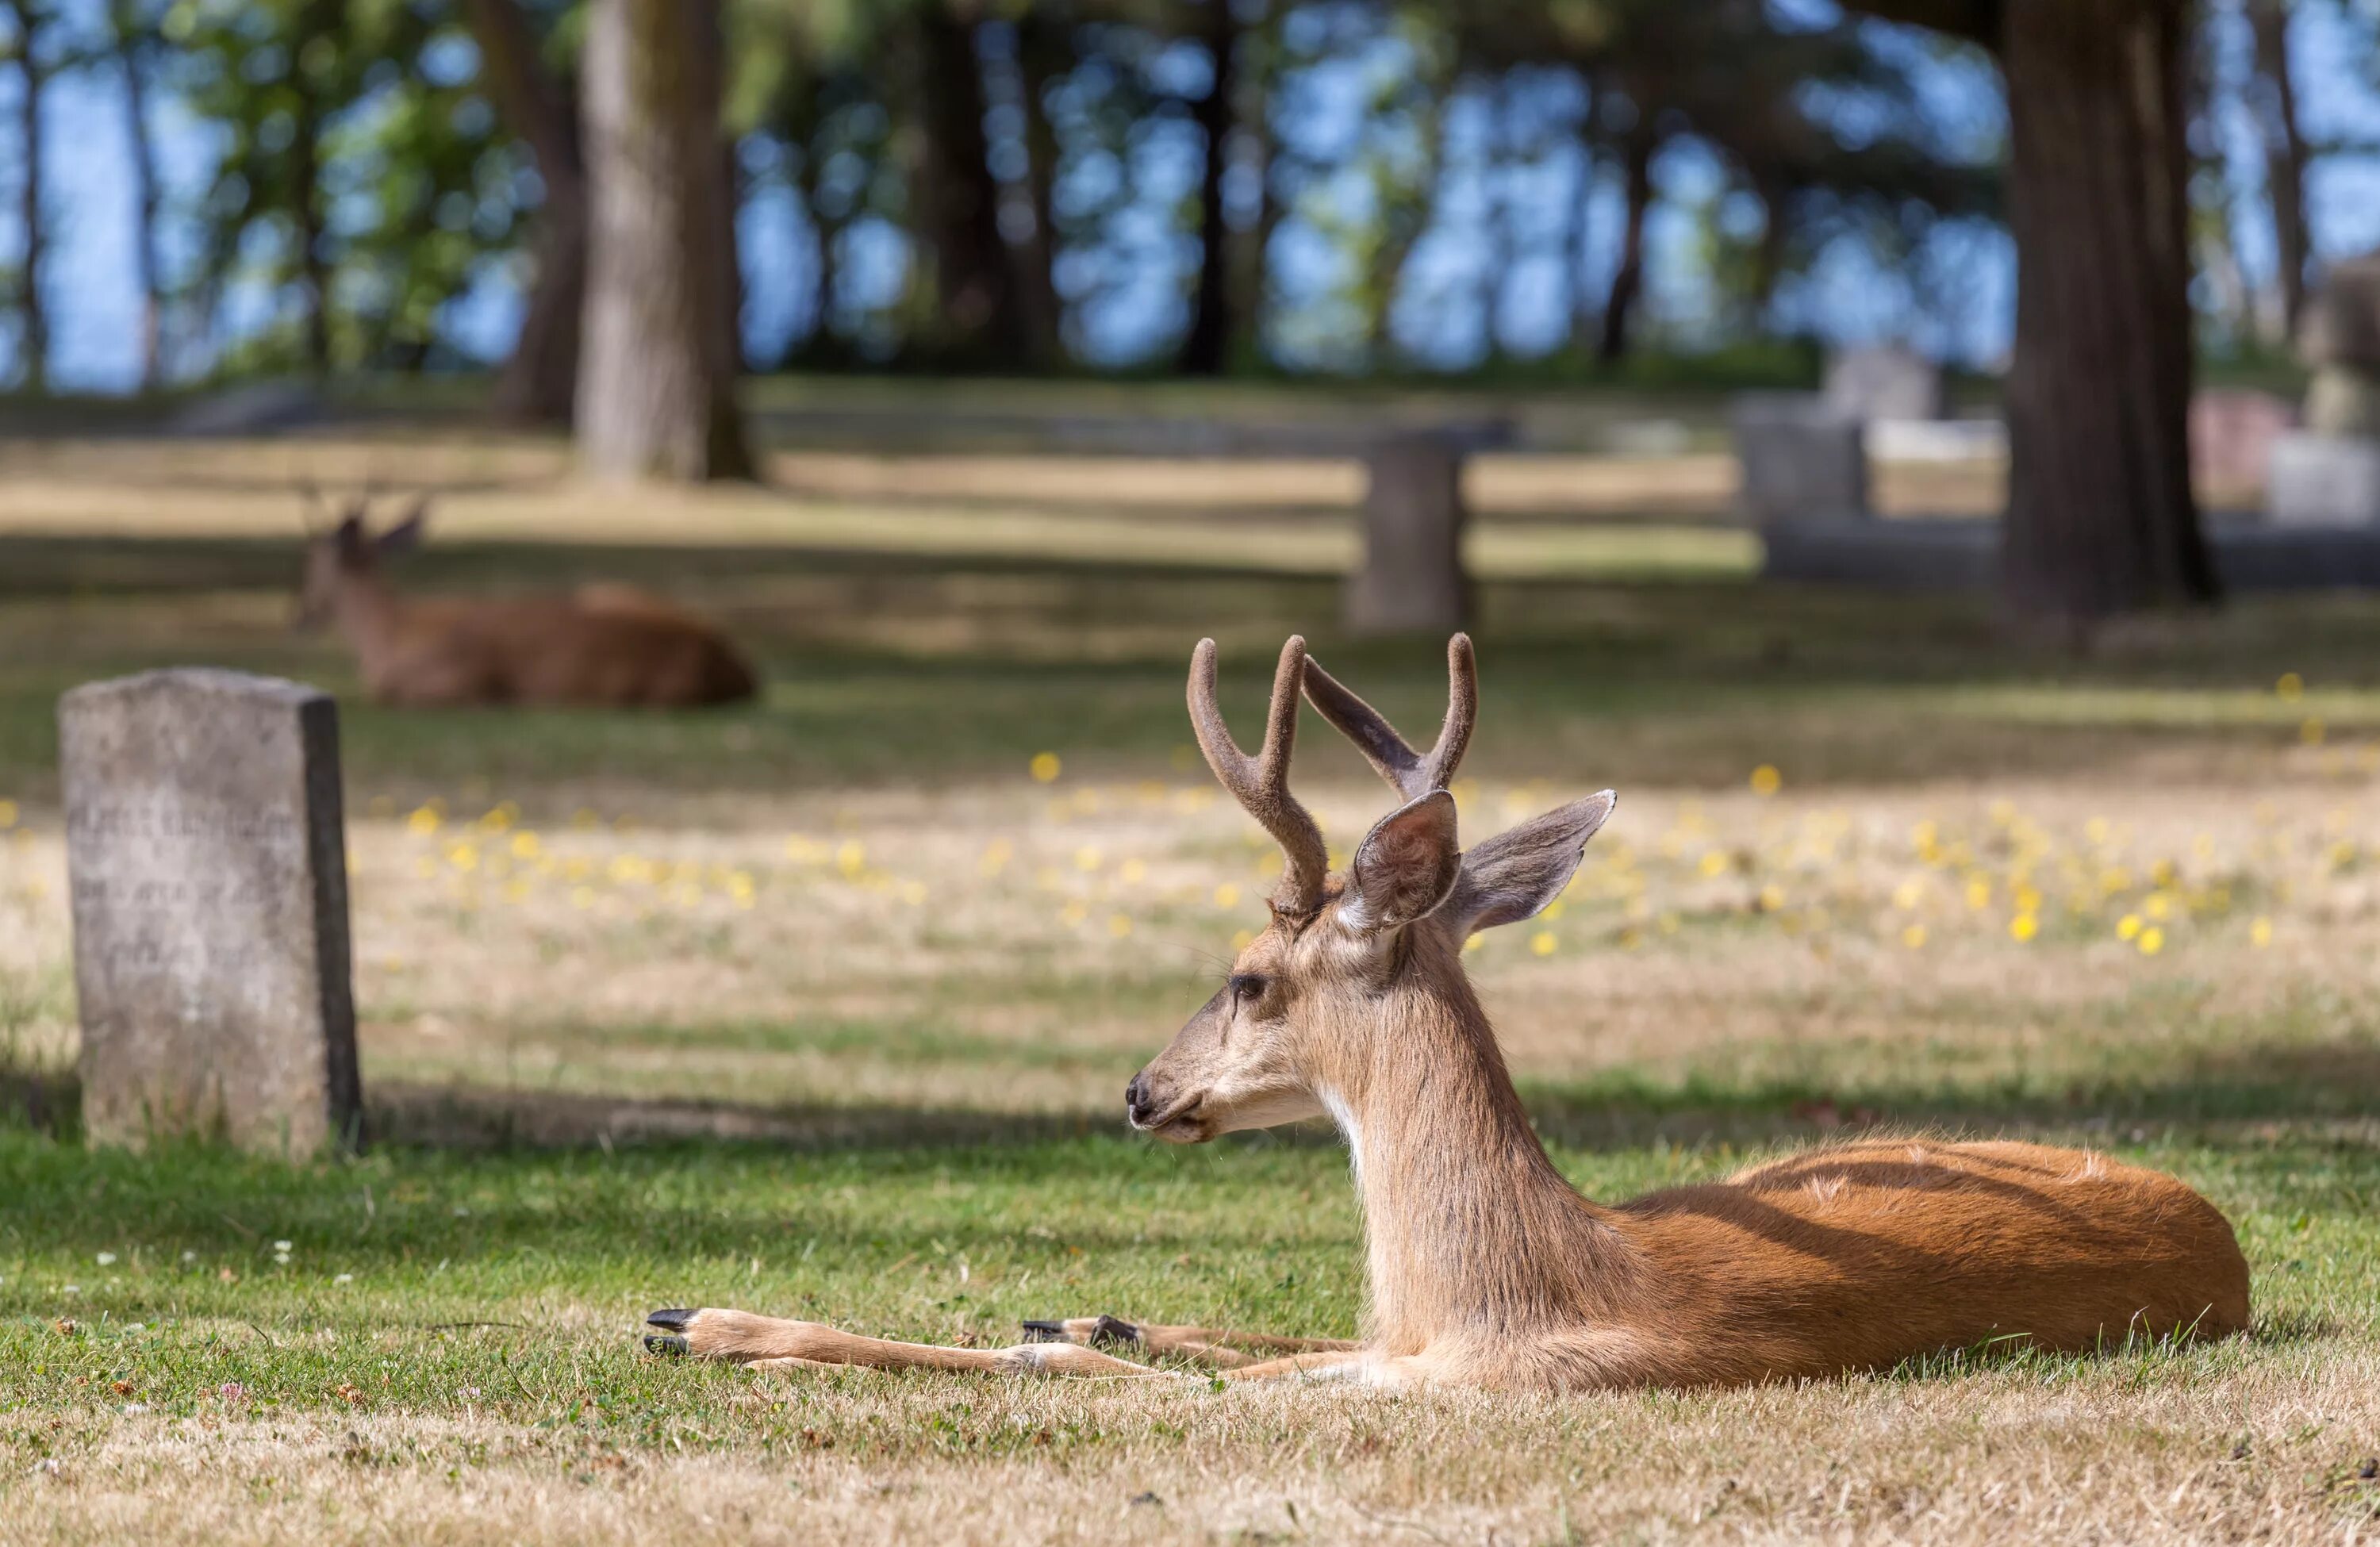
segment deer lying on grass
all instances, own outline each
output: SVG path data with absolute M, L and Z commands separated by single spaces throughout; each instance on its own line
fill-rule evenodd
M 1280 844 L 1287 859 L 1268 930 L 1237 956 L 1227 981 L 1128 1087 L 1133 1127 L 1179 1144 L 1327 1114 L 1349 1143 L 1368 1238 L 1368 1334 L 1360 1345 L 1093 1318 L 1026 1324 L 1036 1340 L 1001 1351 L 898 1344 L 728 1309 L 656 1311 L 650 1346 L 772 1369 L 820 1365 L 1140 1376 L 1165 1374 L 1095 1346 L 1187 1357 L 1244 1381 L 1294 1374 L 1554 1390 L 1748 1383 L 1887 1368 L 1913 1356 L 2004 1339 L 2076 1352 L 2135 1337 L 2234 1333 L 2249 1322 L 2248 1269 L 2225 1218 L 2182 1182 L 2090 1153 L 2020 1143 L 1880 1139 L 1842 1143 L 1755 1167 L 1725 1182 L 1668 1190 L 1614 1207 L 1585 1200 L 1553 1166 L 1533 1130 L 1460 959 L 1473 931 L 1531 918 L 1562 892 L 1616 802 L 1609 791 L 1569 804 L 1462 852 L 1449 783 L 1473 730 L 1476 688 L 1469 640 L 1450 646 L 1451 705 L 1436 747 L 1419 757 L 1387 721 L 1289 643 L 1280 659 L 1262 750 L 1243 754 L 1216 708 L 1214 643 L 1198 645 L 1188 687 L 1193 726 L 1214 773 Z M 1365 837 L 1347 874 L 1329 875 L 1323 835 L 1285 784 L 1300 692 L 1353 740 L 1404 802 Z
M 382 571 L 382 561 L 419 546 L 429 500 L 423 495 L 399 523 L 376 537 L 368 529 L 368 499 L 357 499 L 336 525 L 310 538 L 299 615 L 301 627 L 334 624 L 356 652 L 367 690 L 377 701 L 406 706 L 519 705 L 657 708 L 718 705 L 750 699 L 757 689 L 751 668 L 714 629 L 637 588 L 615 584 L 589 585 L 568 596 L 490 599 L 410 598 L 395 593 Z

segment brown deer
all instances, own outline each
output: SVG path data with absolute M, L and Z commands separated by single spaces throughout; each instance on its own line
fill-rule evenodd
M 1300 1375 L 1555 1390 L 1750 1383 L 1880 1369 L 1919 1355 L 2006 1340 L 2071 1352 L 2147 1338 L 2235 1333 L 2249 1322 L 2248 1269 L 2224 1216 L 2180 1180 L 2075 1150 L 1909 1138 L 1846 1142 L 1760 1165 L 1723 1182 L 1668 1190 L 1612 1207 L 1583 1199 L 1551 1163 L 1532 1128 L 1460 957 L 1472 932 L 1532 917 L 1561 893 L 1616 801 L 1609 790 L 1560 808 L 1462 852 L 1448 784 L 1472 734 L 1477 688 L 1469 640 L 1450 645 L 1451 704 L 1438 742 L 1426 757 L 1290 640 L 1279 660 L 1266 738 L 1254 758 L 1236 747 L 1216 706 L 1213 641 L 1195 652 L 1188 697 L 1196 734 L 1218 777 L 1281 846 L 1286 861 L 1267 931 L 1238 955 L 1226 982 L 1127 1088 L 1131 1125 L 1172 1143 L 1328 1115 L 1349 1143 L 1367 1235 L 1369 1304 L 1362 1342 L 1281 1338 L 1096 1318 L 1026 1324 L 1032 1341 L 1001 1351 L 883 1343 L 819 1325 L 719 1309 L 656 1311 L 654 1347 L 772 1368 L 821 1364 L 1123 1375 L 1163 1374 L 1094 1344 L 1221 1366 L 1231 1380 Z M 1355 743 L 1404 802 L 1372 827 L 1344 875 L 1329 875 L 1324 837 L 1286 781 L 1300 692 Z
M 719 705 L 751 699 L 758 687 L 750 666 L 717 631 L 637 588 L 616 584 L 589 585 L 570 595 L 494 599 L 413 598 L 397 594 L 383 573 L 383 561 L 418 547 L 426 522 L 428 495 L 417 499 L 403 520 L 376 537 L 369 529 L 369 496 L 354 501 L 341 520 L 309 539 L 298 621 L 301 628 L 334 624 L 355 652 L 367 690 L 376 701 L 405 706 L 516 705 L 657 708 Z

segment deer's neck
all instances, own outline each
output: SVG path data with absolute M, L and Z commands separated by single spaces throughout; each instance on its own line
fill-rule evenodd
M 1366 1219 L 1372 1336 L 1387 1352 L 1412 1352 L 1445 1337 L 1492 1336 L 1606 1315 L 1627 1288 L 1627 1252 L 1597 1208 L 1582 1198 L 1553 1166 L 1524 1114 L 1485 1015 L 1461 970 L 1455 944 L 1417 929 L 1411 944 L 1416 956 L 1372 1008 L 1378 1022 L 1344 1044 L 1356 1050 L 1320 1082 L 1322 1100 L 1348 1140 Z

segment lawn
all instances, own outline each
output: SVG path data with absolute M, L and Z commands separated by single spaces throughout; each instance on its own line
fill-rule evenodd
M 1483 725 L 1457 793 L 1473 835 L 1606 784 L 1623 802 L 1558 912 L 1485 939 L 1469 958 L 1556 1161 L 1591 1195 L 1614 1199 L 1874 1125 L 2082 1142 L 2183 1175 L 2236 1221 L 2255 1273 L 2257 1331 L 2245 1341 L 2077 1359 L 1959 1354 L 1880 1376 L 1754 1391 L 1546 1398 L 830 1374 L 762 1378 L 645 1357 L 634 1336 L 653 1306 L 728 1303 L 919 1339 L 1004 1344 L 1020 1318 L 1099 1312 L 1343 1335 L 1360 1315 L 1359 1226 L 1340 1146 L 1320 1129 L 1160 1150 L 1122 1130 L 1121 1086 L 1207 992 L 1277 863 L 1189 752 L 1180 681 L 1198 633 L 1225 642 L 1227 706 L 1251 732 L 1270 652 L 1289 628 L 1401 720 L 1427 724 L 1443 692 L 1433 647 L 1344 642 L 1329 627 L 1346 514 L 1293 477 L 1237 512 L 1159 501 L 1017 514 L 926 468 L 891 494 L 844 488 L 590 509 L 501 442 L 468 452 L 497 470 L 408 583 L 486 590 L 635 576 L 726 620 L 768 668 L 763 702 L 721 715 L 390 714 L 358 702 L 338 646 L 285 630 L 294 559 L 287 491 L 134 475 L 180 453 L 139 442 L 104 472 L 69 457 L 0 507 L 0 1540 L 414 1541 L 2344 1541 L 2380 1521 L 2380 606 L 2305 597 L 2128 629 L 2081 660 L 2010 642 L 1971 604 L 1755 588 L 1736 563 L 1650 563 L 1647 544 L 1739 535 L 1675 519 L 1491 518 L 1509 555 L 1482 567 Z M 71 993 L 51 710 L 58 689 L 93 676 L 193 659 L 303 676 L 343 694 L 361 1037 L 375 1139 L 362 1157 L 295 1165 L 196 1148 L 94 1154 L 76 1141 Z M 1309 718 L 1299 779 L 1340 847 L 1386 807 L 1356 759 Z

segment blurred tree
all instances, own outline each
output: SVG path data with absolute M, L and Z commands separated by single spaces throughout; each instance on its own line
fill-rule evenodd
M 2192 6 L 2185 0 L 1852 0 L 1859 10 L 1967 38 L 1995 51 L 2004 71 L 2010 122 L 2010 225 L 2018 258 L 2016 340 L 2006 392 L 2012 463 L 2000 575 L 2004 599 L 2016 615 L 2078 630 L 2126 610 L 2213 601 L 2218 590 L 2189 481 L 2187 412 L 2194 372 L 2182 66 Z
M 991 169 L 985 128 L 987 100 L 976 38 L 976 6 L 953 0 L 921 0 L 911 10 L 904 42 L 911 82 L 912 144 L 909 188 L 912 233 L 922 250 L 912 292 L 912 351 L 945 367 L 974 369 L 1012 364 L 1029 350 L 1014 298 L 1011 262 L 999 225 L 1000 189 Z
M 160 28 L 173 50 L 160 76 L 190 108 L 213 125 L 212 174 L 197 208 L 191 300 L 200 318 L 216 318 L 229 298 L 268 311 L 265 324 L 237 334 L 213 361 L 218 371 L 416 370 L 461 358 L 442 329 L 442 311 L 519 241 L 519 155 L 478 87 L 469 41 L 451 6 L 426 0 L 177 0 L 164 10 Z
M 1059 367 L 1064 361 L 1063 305 L 1054 280 L 1057 252 L 1053 189 L 1061 152 L 1050 117 L 1049 96 L 1055 83 L 1073 65 L 1071 35 L 1077 19 L 1071 6 L 1029 2 L 1014 21 L 1017 97 L 1023 160 L 1019 170 L 1022 237 L 1013 243 L 1015 295 L 1031 359 L 1045 369 Z
M 590 0 L 582 63 L 582 134 L 592 189 L 586 326 L 577 386 L 576 420 L 581 462 L 599 475 L 696 480 L 749 477 L 752 467 L 735 396 L 737 353 L 723 240 L 733 253 L 731 194 L 721 139 L 724 51 L 718 0 Z
M 1362 207 L 1339 214 L 1330 192 L 1333 179 L 1300 166 L 1298 216 L 1307 228 L 1323 234 L 1346 255 L 1356 327 L 1365 353 L 1348 363 L 1377 366 L 1402 363 L 1393 330 L 1413 253 L 1439 218 L 1458 69 L 1446 32 L 1427 12 L 1410 9 L 1388 14 L 1384 37 L 1401 51 L 1402 69 L 1367 71 L 1372 88 L 1350 161 L 1368 196 Z M 1478 268 L 1488 295 L 1481 298 L 1492 348 L 1496 347 L 1493 295 L 1510 269 L 1502 255 L 1506 224 L 1500 204 L 1486 219 L 1481 236 L 1497 251 Z M 1360 30 L 1341 40 L 1337 54 L 1360 54 L 1371 40 Z M 1268 248 L 1278 211 L 1259 217 L 1258 239 Z M 1309 69 L 1324 65 L 1332 53 L 1327 48 L 1299 64 Z M 1489 91 L 1484 106 L 1500 118 L 1500 93 Z M 1488 181 L 1499 146 L 1489 146 Z
M 1886 227 L 1904 249 L 1934 220 L 1997 212 L 1998 177 L 1936 144 L 1911 74 L 1864 44 L 1856 23 L 1785 24 L 1758 0 L 1711 0 L 1686 7 L 1660 0 L 1572 0 L 1549 6 L 1475 1 L 1450 12 L 1467 63 L 1501 71 L 1558 63 L 1578 74 L 1589 103 L 1580 128 L 1586 166 L 1581 200 L 1592 196 L 1594 167 L 1609 164 L 1617 171 L 1621 219 L 1613 274 L 1597 322 L 1596 359 L 1608 367 L 1627 355 L 1644 287 L 1645 229 L 1658 195 L 1653 170 L 1664 148 L 1682 138 L 1695 138 L 1718 156 L 1733 179 L 1758 199 L 1766 213 L 1761 238 L 1741 277 L 1757 316 L 1790 262 L 1813 257 L 1830 237 L 1865 225 Z M 1850 141 L 1821 114 L 1815 99 L 1852 94 L 1862 102 L 1863 133 Z
M 1200 134 L 1202 155 L 1196 217 L 1199 248 L 1190 320 L 1178 354 L 1177 368 L 1187 376 L 1218 376 L 1225 370 L 1236 332 L 1232 313 L 1232 245 L 1225 210 L 1225 179 L 1238 107 L 1243 28 L 1232 0 L 1203 0 L 1200 37 L 1210 68 L 1206 91 L 1196 101 L 1192 116 Z
M 872 28 L 880 19 L 868 9 L 848 7 L 827 16 L 808 0 L 736 0 L 728 12 L 730 63 L 725 115 L 729 137 L 763 149 L 762 170 L 750 190 L 779 185 L 796 202 L 815 244 L 814 308 L 806 331 L 780 342 L 773 352 L 779 364 L 794 360 L 830 369 L 852 363 L 840 333 L 840 248 L 850 224 L 868 213 L 882 195 L 881 135 L 861 128 L 883 117 L 882 103 L 869 73 L 859 67 L 868 49 L 854 44 L 851 29 Z M 829 30 L 829 21 L 841 21 L 845 30 Z
M 159 251 L 159 192 L 148 106 L 163 45 L 159 30 L 164 6 L 157 0 L 109 0 L 107 46 L 122 81 L 128 160 L 137 225 L 131 248 L 134 285 L 139 299 L 140 382 L 142 392 L 153 392 L 162 384 L 164 311 Z
M 553 45 L 574 6 L 548 5 L 536 16 L 519 0 L 465 0 L 465 10 L 481 57 L 480 75 L 508 132 L 525 144 L 535 163 L 540 191 L 530 277 L 519 333 L 496 378 L 492 401 L 499 415 L 519 421 L 567 424 L 574 408 L 586 289 L 589 195 L 571 75 L 551 62 L 569 52 Z
M 51 67 L 45 54 L 46 8 L 31 0 L 5 0 L 4 13 L 11 23 L 7 57 L 17 65 L 19 76 L 18 140 L 21 159 L 18 187 L 18 220 L 23 232 L 22 256 L 14 288 L 19 324 L 18 346 L 24 386 L 36 393 L 46 391 L 49 347 L 48 315 L 42 286 L 46 231 L 44 165 L 42 107 Z
M 2310 246 L 2304 202 L 2308 147 L 2301 126 L 2289 52 L 2289 33 L 2295 7 L 2290 0 L 2249 0 L 2247 10 L 2253 41 L 2253 75 L 2248 100 L 2265 151 L 2266 189 L 2275 234 L 2284 336 L 2293 336 L 2305 298 Z

